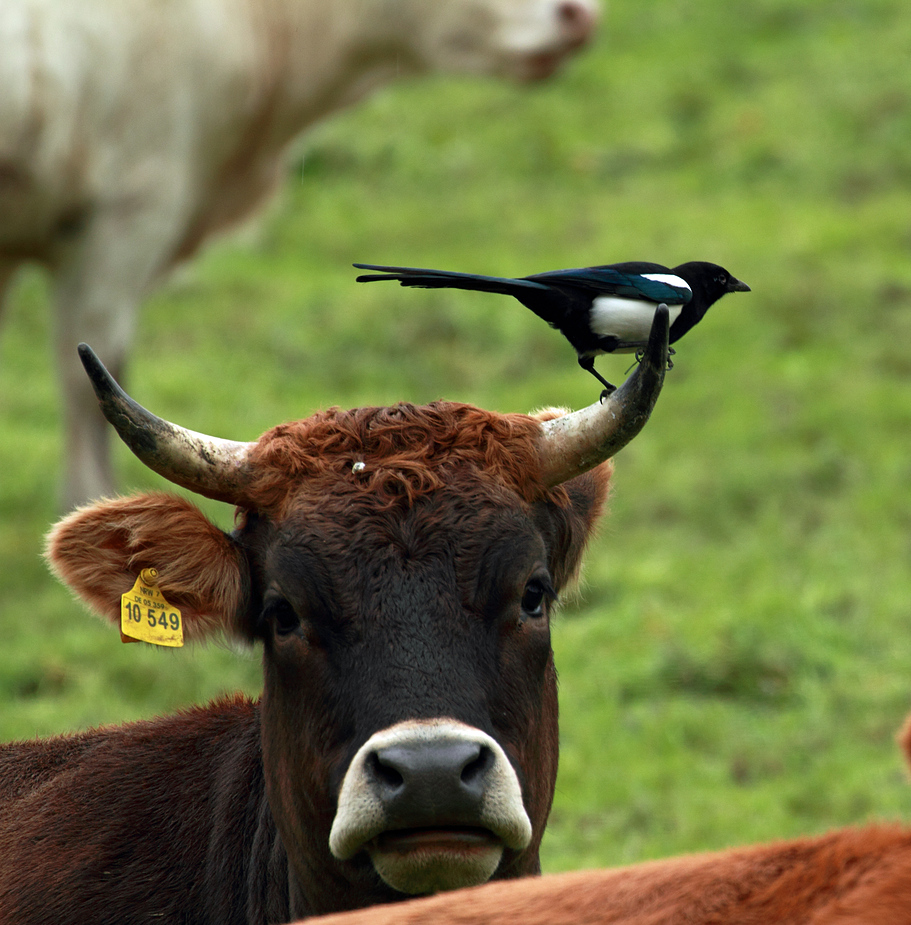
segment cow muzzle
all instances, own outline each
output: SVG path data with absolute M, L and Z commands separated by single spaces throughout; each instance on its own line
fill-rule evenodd
M 534 81 L 544 79 L 556 72 L 565 61 L 590 41 L 598 21 L 598 6 L 590 0 L 555 0 L 555 2 L 540 4 L 541 20 L 525 15 L 504 27 L 501 39 L 502 46 L 510 55 L 510 63 L 505 72 L 521 81 Z
M 365 849 L 379 875 L 392 888 L 406 894 L 428 893 L 480 884 L 492 877 L 506 848 L 521 850 L 529 845 L 533 833 L 516 774 L 499 743 L 480 730 L 450 719 L 402 722 L 375 734 L 356 752 L 343 781 L 329 842 L 332 855 L 344 861 Z

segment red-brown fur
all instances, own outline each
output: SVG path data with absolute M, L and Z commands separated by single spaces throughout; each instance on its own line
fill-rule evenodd
M 245 908 L 242 886 L 247 869 L 220 870 L 218 865 L 238 854 L 232 847 L 251 838 L 256 819 L 240 824 L 244 807 L 263 792 L 256 707 L 242 697 L 148 721 L 99 729 L 68 736 L 4 745 L 0 750 L 0 921 L 5 925 L 24 923 L 99 923 L 237 921 L 233 907 Z M 223 885 L 222 895 L 208 895 L 206 886 L 214 882 Z M 80 877 L 79 868 L 102 873 Z M 137 887 L 145 908 L 137 900 Z
M 572 579 L 607 495 L 610 463 L 553 490 L 542 489 L 537 462 L 537 420 L 521 415 L 500 416 L 461 405 L 438 403 L 430 406 L 326 412 L 266 433 L 251 455 L 252 486 L 233 535 L 224 534 L 188 501 L 162 492 L 102 501 L 67 516 L 49 535 L 48 557 L 59 577 L 108 622 L 119 624 L 119 599 L 144 567 L 156 567 L 166 599 L 182 609 L 186 635 L 200 640 L 215 631 L 264 644 L 264 695 L 261 701 L 229 700 L 161 719 L 0 748 L 0 921 L 26 925 L 153 920 L 187 925 L 280 922 L 299 915 L 353 908 L 396 898 L 366 862 L 331 858 L 327 845 L 341 771 L 375 714 L 385 722 L 435 715 L 419 704 L 396 717 L 396 696 L 382 680 L 371 689 L 367 720 L 343 713 L 345 729 L 334 711 L 363 682 L 356 670 L 339 677 L 318 619 L 311 623 L 306 609 L 326 606 L 312 594 L 328 593 L 341 638 L 374 640 L 356 655 L 376 670 L 390 658 L 398 678 L 429 645 L 440 665 L 487 666 L 464 688 L 461 675 L 434 671 L 431 698 L 454 692 L 453 717 L 491 710 L 492 728 L 522 775 L 523 801 L 534 831 L 527 850 L 506 849 L 495 878 L 524 876 L 538 871 L 538 848 L 553 794 L 558 749 L 556 679 L 546 622 L 532 628 L 512 619 L 528 577 L 521 559 L 546 566 L 558 591 Z M 279 580 L 284 594 L 304 600 L 301 635 L 280 635 L 263 608 L 264 586 Z M 407 641 L 408 593 L 432 604 L 436 617 L 425 640 Z M 491 599 L 477 599 L 479 578 L 497 583 Z M 445 655 L 447 644 L 464 648 Z
M 460 403 L 437 402 L 421 407 L 403 403 L 388 408 L 330 409 L 303 420 L 275 427 L 260 439 L 250 458 L 255 477 L 248 493 L 256 508 L 282 515 L 294 498 L 294 486 L 300 482 L 307 493 L 369 495 L 372 503 L 411 503 L 419 496 L 440 488 L 460 472 L 484 473 L 484 477 L 516 492 L 526 502 L 542 497 L 538 451 L 540 432 L 537 420 L 524 414 L 501 415 Z M 365 463 L 364 471 L 352 478 L 351 466 L 358 461 Z M 563 497 L 559 488 L 553 495 Z
M 630 867 L 569 873 L 519 881 L 495 883 L 434 897 L 309 920 L 314 925 L 546 925 L 908 925 L 911 921 L 911 829 L 897 826 L 874 826 L 841 830 L 823 836 L 638 864 Z

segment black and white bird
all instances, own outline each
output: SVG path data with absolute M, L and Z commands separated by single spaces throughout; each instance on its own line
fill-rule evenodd
M 701 320 L 712 305 L 728 292 L 750 291 L 750 287 L 718 265 L 706 262 L 688 262 L 672 268 L 649 262 L 627 262 L 609 265 L 552 271 L 519 278 L 502 278 L 427 269 L 361 264 L 353 264 L 357 268 L 380 272 L 358 276 L 356 281 L 396 280 L 407 287 L 477 290 L 511 295 L 565 336 L 577 352 L 579 365 L 601 382 L 607 395 L 615 388 L 594 369 L 595 356 L 608 353 L 638 353 L 646 346 L 656 307 L 666 303 L 670 314 L 669 342 L 674 343 Z

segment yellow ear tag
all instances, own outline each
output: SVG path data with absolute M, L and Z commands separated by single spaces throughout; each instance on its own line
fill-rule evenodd
M 179 609 L 169 604 L 158 587 L 158 571 L 152 567 L 142 570 L 133 587 L 121 597 L 121 635 L 124 642 L 141 641 L 161 646 L 180 647 L 184 644 L 182 621 Z

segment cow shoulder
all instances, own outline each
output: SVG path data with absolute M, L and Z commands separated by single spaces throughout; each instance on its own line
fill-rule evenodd
M 182 498 L 166 493 L 151 493 L 100 501 L 81 508 L 61 520 L 47 536 L 46 556 L 54 573 L 96 613 L 119 626 L 121 595 L 130 590 L 143 568 L 156 568 L 159 573 L 159 587 L 168 601 L 181 610 L 186 638 L 197 641 L 218 630 L 234 635 L 238 632 L 237 621 L 245 603 L 249 581 L 246 559 L 230 537 L 211 523 L 196 506 Z
M 102 727 L 71 735 L 0 744 L 0 922 L 86 922 L 99 920 L 100 908 L 105 922 L 141 921 L 139 911 L 151 903 L 162 922 L 238 922 L 224 908 L 246 909 L 250 900 L 244 866 L 267 865 L 274 853 L 275 836 L 263 789 L 258 704 L 238 694 L 170 715 L 123 725 Z M 219 915 L 206 916 L 207 905 L 218 905 Z M 288 909 L 276 915 L 270 921 L 287 921 Z

